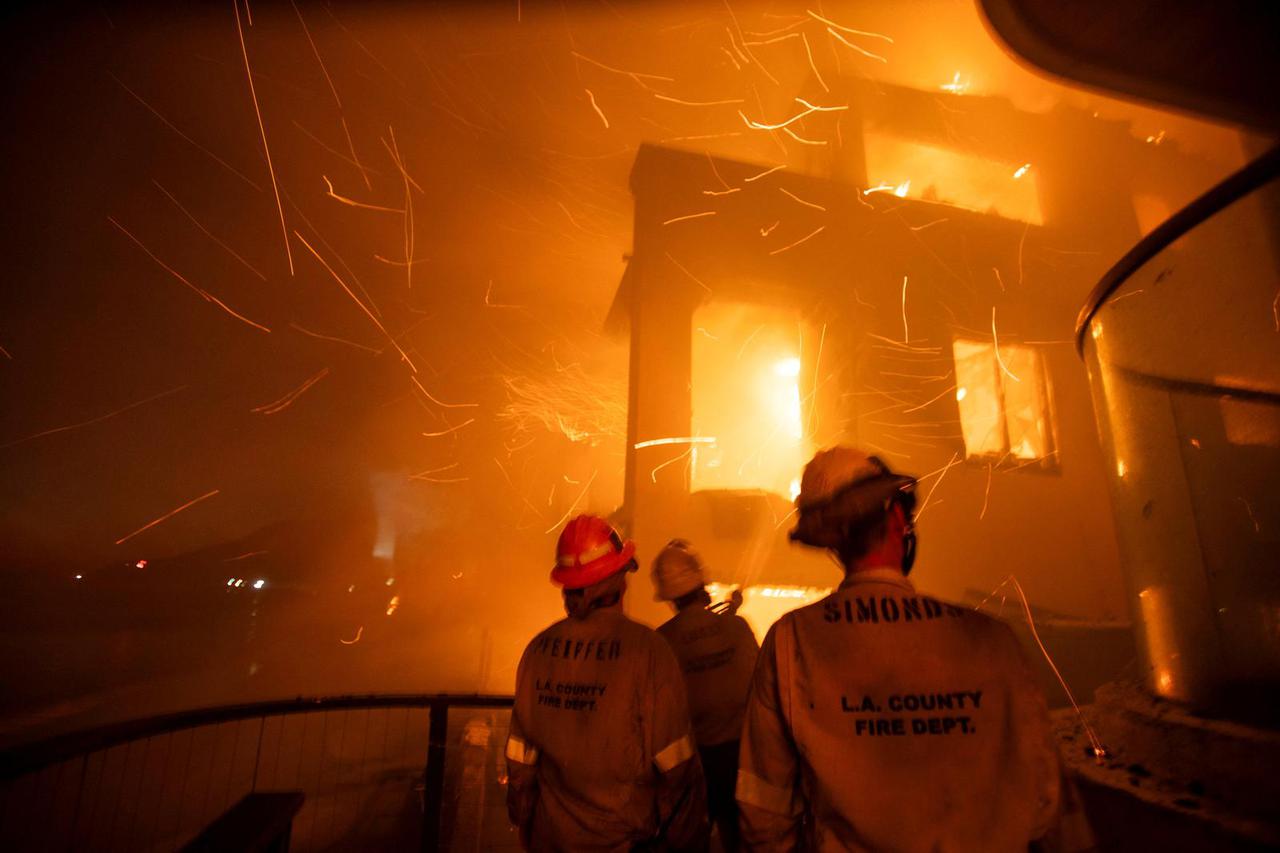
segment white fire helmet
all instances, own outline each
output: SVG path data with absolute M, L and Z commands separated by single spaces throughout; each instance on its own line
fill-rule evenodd
M 685 540 L 673 539 L 659 553 L 652 563 L 652 576 L 657 600 L 673 601 L 704 586 L 706 582 L 701 559 Z

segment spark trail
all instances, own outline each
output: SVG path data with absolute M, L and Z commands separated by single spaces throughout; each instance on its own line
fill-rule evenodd
M 992 307 L 992 322 L 993 348 L 997 362 L 1004 373 L 1015 381 L 1020 382 L 1020 378 L 1010 371 L 1003 361 L 1000 352 L 996 324 L 996 306 Z
M 159 121 L 185 141 L 200 151 L 247 184 L 259 193 L 263 190 L 260 186 L 213 152 L 196 141 L 180 129 L 115 75 L 108 72 L 112 79 L 131 96 L 156 117 Z
M 186 389 L 188 385 L 182 385 L 135 402 L 107 413 L 85 421 L 44 430 L 0 445 L 0 450 L 46 436 L 77 429 L 92 425 L 113 418 L 130 410 L 174 394 Z
M 152 183 L 163 194 L 202 232 L 228 253 L 247 269 L 264 282 L 267 280 L 265 276 L 234 250 L 210 231 L 201 223 L 167 190 L 157 181 L 153 179 Z
M 367 189 L 372 189 L 368 174 L 358 157 L 346 122 L 343 107 L 335 85 L 320 54 L 307 25 L 295 1 L 289 0 L 295 12 L 316 60 L 326 80 L 339 112 L 340 120 L 351 155 L 353 161 L 361 173 Z
M 401 357 L 415 374 L 418 370 L 409 355 L 405 352 L 377 318 L 360 300 L 324 259 L 306 240 L 296 229 L 294 235 L 322 265 L 386 338 L 396 350 L 400 353 Z
M 290 275 L 294 276 L 294 266 L 280 193 L 275 174 L 260 108 L 255 89 L 240 17 L 238 0 L 233 0 L 233 7 L 235 14 L 238 35 L 246 72 L 247 79 L 255 111 L 276 201 Z
M 136 237 L 112 217 L 108 215 L 108 221 L 119 230 L 161 267 L 204 299 L 217 305 L 228 314 L 243 322 L 264 332 L 270 333 L 270 329 L 265 326 L 251 320 L 235 311 L 219 299 L 201 288 L 195 285 L 158 257 Z
M 296 388 L 274 402 L 253 408 L 251 412 L 269 415 L 273 415 L 288 408 L 303 394 L 313 386 L 328 375 L 330 369 L 326 367 L 309 378 Z
M 115 545 L 119 545 L 161 523 L 196 504 L 219 493 L 221 489 L 215 489 L 187 502 L 150 522 L 131 533 L 115 541 Z

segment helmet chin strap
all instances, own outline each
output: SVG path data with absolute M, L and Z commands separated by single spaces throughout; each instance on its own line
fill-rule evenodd
M 913 522 L 908 522 L 903 535 L 903 552 L 901 566 L 904 576 L 909 574 L 915 562 L 917 551 L 917 538 Z

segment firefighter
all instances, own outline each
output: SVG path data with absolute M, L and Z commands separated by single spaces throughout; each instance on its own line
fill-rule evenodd
M 669 601 L 678 613 L 657 629 L 670 644 L 684 673 L 694 733 L 706 779 L 708 815 L 718 830 L 722 848 L 730 853 L 738 849 L 738 816 L 734 793 L 738 764 L 739 741 L 747 697 L 759 647 L 750 626 L 730 608 L 722 612 L 710 609 L 711 599 L 706 589 L 702 561 L 686 542 L 674 539 L 658 554 L 651 571 L 658 600 Z
M 1026 851 L 1033 841 L 1060 849 L 1084 849 L 1092 841 L 1077 819 L 1073 839 L 1061 831 L 1062 776 L 1044 698 L 1009 626 L 989 616 L 918 593 L 907 578 L 916 552 L 914 478 L 895 473 L 877 459 L 850 447 L 820 451 L 804 469 L 791 540 L 832 551 L 846 571 L 842 585 L 827 598 L 782 616 L 765 637 L 746 714 L 736 792 L 745 847 L 756 850 Z
M 583 514 L 569 521 L 560 535 L 551 581 L 562 587 L 567 617 L 544 629 L 527 647 L 518 666 L 514 705 L 506 751 L 508 774 L 508 811 L 526 850 L 623 851 L 642 849 L 703 850 L 708 834 L 702 769 L 691 734 L 686 694 L 677 661 L 666 642 L 654 631 L 627 618 L 621 611 L 627 573 L 637 570 L 634 542 L 624 541 L 604 519 Z

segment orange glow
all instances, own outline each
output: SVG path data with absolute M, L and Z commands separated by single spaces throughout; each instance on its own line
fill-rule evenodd
M 694 334 L 692 349 L 692 422 L 694 435 L 715 435 L 715 444 L 699 444 L 690 448 L 690 480 L 692 489 L 764 489 L 786 497 L 791 491 L 796 472 L 800 470 L 812 449 L 805 435 L 800 379 L 802 371 L 800 324 L 797 319 L 780 319 L 777 309 L 738 303 L 710 303 L 696 310 L 693 327 L 703 326 L 712 332 L 715 338 Z
M 958 95 L 966 93 L 970 85 L 970 81 L 967 79 L 962 80 L 960 71 L 956 71 L 951 81 L 938 87 L 941 89 Z
M 994 211 L 1003 217 L 1038 225 L 1043 224 L 1036 175 L 1027 164 L 1002 162 L 913 140 L 869 133 L 865 139 L 867 175 L 873 182 L 872 192 L 888 191 L 891 186 L 895 195 L 945 203 L 959 208 L 983 212 Z
M 737 612 L 751 627 L 758 640 L 763 638 L 771 625 L 788 612 L 822 599 L 831 593 L 832 588 L 782 585 L 747 586 L 742 591 L 743 603 Z M 709 583 L 706 588 L 713 601 L 727 601 L 735 590 L 740 588 L 738 584 Z
M 1180 658 L 1176 634 L 1170 628 L 1174 623 L 1166 591 L 1157 587 L 1147 587 L 1140 591 L 1138 597 L 1149 659 L 1153 665 L 1152 680 L 1158 694 L 1166 698 L 1178 698 Z

